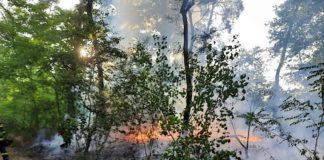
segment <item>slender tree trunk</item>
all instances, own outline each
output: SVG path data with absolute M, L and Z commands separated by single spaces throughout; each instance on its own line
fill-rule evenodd
M 60 117 L 61 113 L 60 108 L 60 99 L 59 95 L 58 90 L 57 88 L 54 88 L 55 94 L 55 98 L 57 110 L 58 117 Z
M 322 76 L 321 78 L 320 76 L 321 82 L 321 91 L 322 105 L 323 117 L 324 115 L 324 76 Z
M 206 29 L 206 34 L 210 34 L 211 32 L 211 28 L 213 20 L 214 11 L 216 6 L 214 2 L 211 7 L 213 8 L 211 9 L 207 24 Z M 208 41 L 209 37 L 208 36 L 205 36 L 204 40 L 203 38 L 203 48 L 205 52 L 208 45 Z
M 74 51 L 73 56 L 74 56 L 70 63 L 69 74 L 72 75 L 68 77 L 72 77 L 68 80 L 68 85 L 66 89 L 67 97 L 66 95 L 67 107 L 67 112 L 72 119 L 74 119 L 76 116 L 76 108 L 75 104 L 76 98 L 76 92 L 74 91 L 75 87 L 77 84 L 77 80 L 75 79 L 77 76 L 77 61 L 79 54 L 79 49 L 81 45 L 80 42 L 79 38 L 76 38 L 74 43 L 73 45 Z M 80 23 L 82 22 L 78 22 L 76 23 Z
M 280 57 L 280 60 L 276 70 L 275 79 L 273 87 L 274 92 L 275 91 L 279 91 L 280 87 L 280 73 L 285 61 L 287 49 L 287 44 L 289 40 L 291 33 L 290 34 L 291 30 L 291 26 L 290 25 L 286 33 L 286 35 L 284 40 L 284 44 L 285 42 L 286 44 L 282 49 Z
M 72 78 L 68 79 L 68 85 L 65 92 L 67 93 L 66 99 L 67 103 L 67 112 L 72 119 L 75 119 L 76 117 L 76 107 L 75 103 L 76 99 L 76 93 L 74 90 L 75 86 L 78 85 L 78 80 L 74 79 L 79 76 L 77 76 L 77 70 L 79 62 L 78 61 L 80 53 L 80 48 L 83 37 L 81 37 L 77 35 L 75 35 L 72 45 L 73 45 L 73 57 L 71 61 L 70 60 L 69 76 L 70 74 Z M 82 17 L 84 11 L 80 8 L 78 8 L 76 15 L 75 22 L 74 20 L 75 26 L 78 28 L 75 30 L 82 30 L 81 25 L 82 27 L 83 19 L 78 17 Z
M 321 92 L 320 90 L 321 94 L 322 104 L 321 108 L 322 110 L 322 115 L 320 115 L 320 122 L 316 125 L 318 125 L 316 129 L 317 133 L 316 131 L 315 147 L 314 145 L 313 157 L 315 160 L 317 159 L 319 160 L 319 157 L 317 155 L 318 153 L 317 152 L 318 142 L 320 137 L 322 126 L 319 126 L 324 123 L 324 77 L 320 77 L 321 87 Z
M 270 108 L 273 114 L 273 117 L 277 117 L 278 111 L 279 99 L 280 95 L 280 73 L 284 64 L 286 55 L 286 47 L 284 47 L 281 53 L 280 60 L 278 66 L 276 70 L 275 79 L 272 89 L 272 93 L 271 98 L 269 102 L 271 103 L 269 103 L 271 107 L 272 108 Z
M 280 104 L 279 99 L 280 95 L 278 95 L 280 90 L 280 73 L 284 64 L 286 58 L 288 43 L 292 33 L 291 33 L 293 29 L 293 24 L 290 24 L 288 27 L 283 40 L 282 40 L 284 45 L 285 44 L 282 48 L 280 59 L 278 66 L 276 70 L 275 79 L 272 89 L 272 95 L 270 100 L 269 103 L 270 104 L 272 108 L 271 108 L 273 115 L 273 117 L 277 117 L 278 108 L 279 102 Z M 294 11 L 297 11 L 299 6 L 300 5 L 296 5 L 294 9 Z
M 93 0 L 87 0 L 86 3 L 86 11 L 88 18 L 89 28 L 88 29 L 90 36 L 91 34 L 93 44 L 94 52 L 95 65 L 97 70 L 97 86 L 99 91 L 96 102 L 96 108 L 93 110 L 95 111 L 94 116 L 94 121 L 91 127 L 90 127 L 88 136 L 87 136 L 85 152 L 88 152 L 91 144 L 93 134 L 95 134 L 96 129 L 97 131 L 98 123 L 99 119 L 104 111 L 105 107 L 105 100 L 103 95 L 104 89 L 104 71 L 102 61 L 102 57 L 100 49 L 100 45 L 98 41 L 98 36 L 96 32 L 97 28 L 95 22 L 93 18 L 93 5 L 95 1 Z
M 248 132 L 247 136 L 247 140 L 245 150 L 246 157 L 248 160 L 249 156 L 249 151 L 248 153 L 249 147 L 249 142 L 250 138 L 249 140 L 250 136 L 251 122 L 248 124 L 248 131 L 246 132 Z
M 212 3 L 211 9 L 208 21 L 206 30 L 207 30 L 209 33 L 212 25 L 212 23 L 214 19 L 213 20 L 214 12 L 216 7 L 215 3 Z
M 287 50 L 287 45 L 285 45 L 282 49 L 280 57 L 280 60 L 276 70 L 275 79 L 272 89 L 272 93 L 271 98 L 269 102 L 271 108 L 270 108 L 273 114 L 273 117 L 277 117 L 278 111 L 279 99 L 280 95 L 280 74 L 284 64 L 286 58 Z M 291 27 L 290 25 L 286 33 L 286 35 L 284 41 L 286 43 L 288 42 L 291 34 Z
M 104 72 L 103 68 L 102 63 L 101 53 L 98 40 L 98 35 L 96 35 L 96 27 L 95 22 L 93 18 L 93 6 L 94 0 L 87 0 L 86 9 L 87 14 L 89 23 L 89 29 L 91 36 L 92 34 L 94 49 L 94 54 L 97 71 L 97 75 L 98 87 L 99 91 L 98 104 L 99 110 L 104 108 L 104 101 L 103 97 L 104 85 Z
M 195 34 L 195 28 L 193 22 L 193 20 L 192 11 L 187 12 L 189 13 L 189 22 L 191 35 L 191 39 L 189 47 L 189 53 L 192 53 L 193 51 L 194 44 L 196 39 Z
M 35 97 L 33 92 L 32 95 L 33 93 L 32 98 L 32 100 L 31 98 L 33 104 L 33 108 L 32 113 L 33 113 L 32 116 L 33 114 L 32 121 L 32 125 L 30 125 L 34 128 L 32 129 L 39 129 L 39 123 L 40 125 L 39 121 L 40 122 L 39 116 L 40 110 L 37 104 L 36 98 Z
M 72 86 L 68 88 L 67 99 L 67 112 L 69 115 L 70 116 L 74 118 L 75 116 L 76 109 L 75 108 L 75 95 L 73 91 L 73 85 L 70 85 Z
M 194 3 L 194 1 L 190 3 L 189 4 L 189 0 L 183 0 L 182 6 L 180 12 L 182 16 L 184 33 L 183 40 L 183 53 L 185 69 L 186 85 L 187 86 L 186 93 L 186 106 L 184 110 L 183 117 L 183 122 L 185 127 L 188 127 L 190 122 L 190 117 L 192 105 L 193 86 L 192 83 L 192 71 L 190 67 L 190 61 L 189 42 L 189 35 L 188 18 L 187 14 L 189 10 L 190 10 Z
M 236 130 L 234 126 L 234 124 L 232 120 L 230 120 L 230 122 L 232 126 L 235 138 L 237 141 L 241 146 L 244 150 L 245 152 L 246 159 L 248 159 L 248 149 L 249 139 L 250 129 L 251 123 L 249 123 L 248 133 L 248 137 L 246 145 L 243 144 L 243 143 L 239 138 L 236 132 Z
M 281 53 L 280 60 L 276 70 L 275 79 L 273 87 L 273 91 L 276 92 L 278 92 L 280 88 L 280 73 L 284 64 L 286 55 L 286 47 L 284 47 Z
M 98 102 L 98 108 L 99 106 L 98 110 L 103 111 L 104 111 L 105 105 L 105 101 L 103 91 L 104 93 L 104 76 L 103 72 L 104 72 L 102 65 L 102 62 L 100 62 L 97 64 L 98 76 L 98 87 L 99 91 Z

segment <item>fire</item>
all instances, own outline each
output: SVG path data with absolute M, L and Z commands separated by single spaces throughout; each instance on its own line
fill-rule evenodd
M 129 142 L 138 143 L 150 143 L 150 141 L 155 140 L 157 140 L 167 142 L 172 140 L 172 136 L 174 137 L 177 135 L 171 135 L 167 136 L 161 135 L 161 132 L 162 130 L 159 124 L 147 124 L 140 126 L 136 127 L 136 130 L 129 132 L 123 139 Z
M 145 131 L 140 131 L 140 132 L 127 135 L 125 138 L 127 141 L 132 142 L 148 143 L 149 141 L 154 139 L 158 139 L 158 138 L 160 135 L 158 131 L 149 132 Z
M 256 143 L 263 141 L 262 140 L 260 137 L 252 135 L 250 135 L 249 140 L 249 142 Z M 247 141 L 247 137 L 239 136 L 239 139 L 242 141 L 246 142 Z
M 121 139 L 129 142 L 136 143 L 149 143 L 154 140 L 162 141 L 165 142 L 169 142 L 175 139 L 179 136 L 177 133 L 171 133 L 166 136 L 165 135 L 161 135 L 162 130 L 159 123 L 154 123 L 156 124 L 145 124 L 136 127 L 131 130 L 125 135 Z M 249 142 L 254 143 L 260 143 L 262 140 L 262 138 L 258 136 L 251 134 L 249 137 Z M 237 134 L 238 138 L 243 142 L 247 142 L 247 136 L 243 136 L 245 132 L 241 131 L 242 134 Z M 214 132 L 213 132 L 211 136 L 215 138 L 219 136 L 219 135 Z M 198 135 L 198 130 L 193 134 Z M 234 138 L 233 136 L 230 137 Z

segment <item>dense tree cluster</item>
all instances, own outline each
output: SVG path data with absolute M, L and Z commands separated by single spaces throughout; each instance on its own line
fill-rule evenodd
M 155 33 L 144 42 L 139 41 L 129 46 L 120 45 L 122 38 L 117 36 L 111 29 L 107 2 L 98 0 L 83 0 L 71 10 L 64 10 L 58 6 L 58 1 L 52 0 L 31 1 L 27 0 L 2 0 L 0 7 L 0 121 L 6 124 L 11 137 L 21 137 L 23 142 L 32 143 L 42 129 L 49 138 L 58 133 L 63 133 L 64 147 L 73 149 L 78 153 L 95 153 L 95 159 L 103 159 L 108 147 L 120 143 L 144 143 L 145 159 L 153 159 L 156 154 L 162 159 L 230 159 L 253 158 L 251 138 L 253 134 L 281 141 L 296 149 L 307 159 L 319 160 L 323 155 L 321 141 L 324 123 L 324 107 L 323 20 L 324 3 L 319 0 L 287 0 L 275 9 L 277 17 L 270 23 L 270 38 L 274 45 L 271 49 L 256 48 L 250 51 L 246 50 L 240 45 L 237 35 L 232 36 L 231 42 L 225 43 L 220 38 L 220 34 L 231 33 L 232 26 L 244 8 L 242 0 L 179 0 L 166 3 L 153 3 L 158 9 L 171 11 L 161 16 L 157 12 L 150 16 L 172 22 L 181 31 L 174 31 L 171 36 L 176 37 L 180 35 L 182 39 L 176 40 Z M 284 92 L 279 82 L 281 71 L 288 58 L 293 59 L 297 54 L 300 58 L 300 72 L 307 77 L 309 91 L 303 91 L 311 96 L 299 99 L 295 94 Z M 276 70 L 274 83 L 267 81 L 264 75 L 265 51 L 280 55 L 280 60 Z M 235 120 L 243 120 L 246 135 L 240 135 L 234 125 Z M 292 133 L 301 129 L 310 131 L 311 135 L 303 137 Z M 163 149 L 158 148 L 160 137 L 167 137 L 167 143 Z M 149 3 L 139 1 L 134 4 L 145 9 Z M 196 11 L 200 10 L 200 18 L 195 17 Z M 182 45 L 170 42 L 180 41 Z M 150 25 L 158 25 L 162 20 Z M 214 23 L 215 19 L 221 23 Z

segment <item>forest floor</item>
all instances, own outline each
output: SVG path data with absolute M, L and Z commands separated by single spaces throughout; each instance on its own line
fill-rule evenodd
M 12 148 L 13 147 L 9 147 L 8 146 L 7 151 L 9 154 L 9 156 L 10 160 L 33 160 L 33 157 L 29 157 L 26 153 L 27 152 L 20 151 L 20 149 Z
M 71 153 L 67 150 L 62 149 L 58 152 L 54 154 L 51 152 L 54 150 L 49 150 L 49 149 L 42 146 L 38 146 L 26 147 L 31 145 L 21 146 L 20 147 L 14 146 L 8 147 L 7 150 L 9 154 L 10 160 L 90 160 L 94 159 L 111 160 L 131 160 L 142 159 L 141 155 L 139 151 L 141 151 L 140 146 L 131 144 L 129 143 L 121 143 L 117 145 L 115 145 L 112 147 L 105 148 L 101 153 L 100 158 L 98 158 L 94 152 L 84 153 L 83 152 L 77 153 Z M 157 158 L 153 158 L 157 155 L 153 155 L 152 154 L 151 159 L 155 159 Z
M 163 149 L 164 144 L 160 141 L 154 140 L 147 144 L 131 142 L 127 141 L 117 141 L 107 146 L 101 150 L 99 159 L 95 151 L 91 151 L 87 153 L 81 152 L 76 153 L 70 149 L 62 148 L 60 146 L 55 140 L 51 143 L 36 143 L 33 141 L 28 142 L 27 140 L 24 141 L 20 138 L 15 138 L 13 144 L 6 148 L 9 154 L 10 160 L 90 160 L 94 159 L 111 160 L 130 160 L 143 159 L 143 157 L 150 157 L 150 159 L 159 159 L 160 155 L 159 151 Z

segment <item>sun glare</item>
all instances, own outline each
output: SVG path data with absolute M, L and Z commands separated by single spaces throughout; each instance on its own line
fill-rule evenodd
M 88 55 L 88 53 L 86 49 L 82 47 L 80 50 L 80 56 L 83 57 L 87 57 Z
M 69 10 L 74 8 L 75 6 L 76 5 L 80 3 L 80 0 L 60 0 L 58 6 L 63 9 Z

